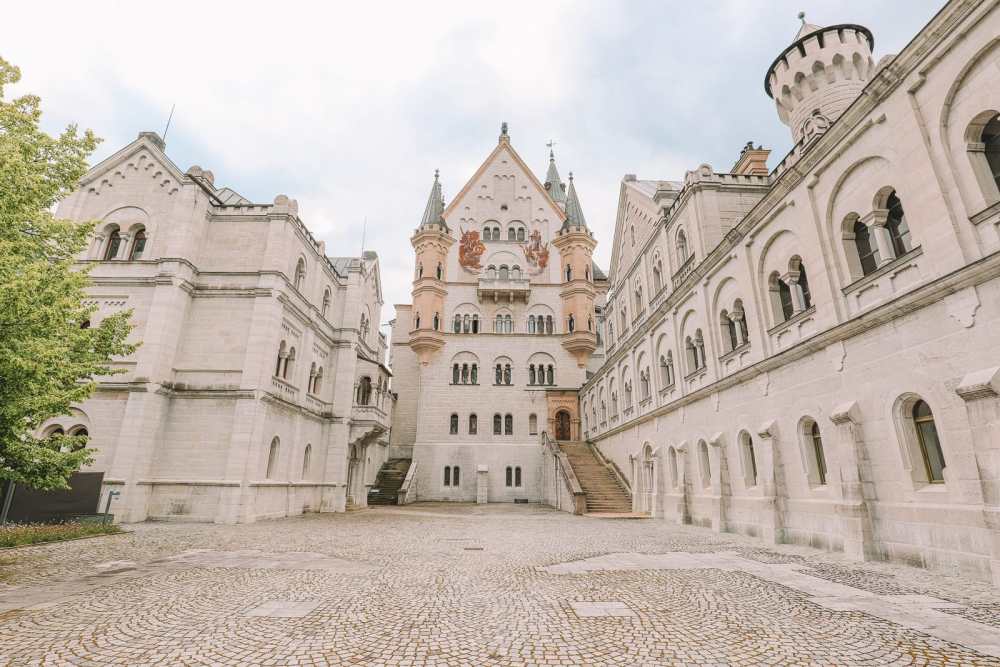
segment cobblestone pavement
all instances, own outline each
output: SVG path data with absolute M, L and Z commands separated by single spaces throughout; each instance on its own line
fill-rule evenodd
M 800 547 L 767 546 L 756 540 L 648 520 L 612 520 L 577 517 L 535 506 L 418 505 L 264 522 L 247 526 L 141 524 L 130 534 L 0 552 L 0 664 L 147 665 L 752 665 L 845 664 L 1000 665 L 1000 592 L 986 584 L 897 565 L 848 563 L 838 556 Z

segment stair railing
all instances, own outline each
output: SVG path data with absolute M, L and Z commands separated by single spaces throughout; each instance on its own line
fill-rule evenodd
M 631 485 L 629 480 L 614 461 L 604 455 L 598 447 L 592 442 L 588 440 L 586 444 L 594 454 L 598 461 L 612 472 L 618 481 L 630 497 L 632 497 L 632 492 Z
M 543 459 L 552 458 L 554 469 L 554 478 L 551 485 L 544 483 L 548 468 L 543 472 L 544 500 L 549 506 L 559 509 L 563 509 L 563 499 L 567 500 L 573 514 L 581 515 L 586 512 L 586 496 L 574 472 L 567 456 L 555 441 L 548 436 L 547 432 L 543 431 L 541 437 L 544 452 Z M 552 495 L 548 495 L 551 489 Z
M 411 461 L 409 468 L 403 482 L 400 487 L 397 493 L 397 504 L 400 505 L 408 504 L 416 501 L 417 491 L 417 486 L 416 475 L 417 465 L 416 461 Z

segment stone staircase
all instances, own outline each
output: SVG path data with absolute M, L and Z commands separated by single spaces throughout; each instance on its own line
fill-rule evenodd
M 398 492 L 404 481 L 411 463 L 411 459 L 388 459 L 379 470 L 374 484 L 368 494 L 368 505 L 396 505 Z
M 596 513 L 632 514 L 632 501 L 626 489 L 622 486 L 614 472 L 599 460 L 586 442 L 559 442 L 559 447 L 566 455 L 581 487 L 586 495 L 587 514 Z

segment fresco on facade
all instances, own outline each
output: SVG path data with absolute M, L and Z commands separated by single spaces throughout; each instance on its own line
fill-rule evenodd
M 534 229 L 529 236 L 529 241 L 520 245 L 524 251 L 527 264 L 530 268 L 528 272 L 535 276 L 540 273 L 547 267 L 549 255 L 548 243 L 542 243 L 540 231 Z
M 485 245 L 480 239 L 480 232 L 477 230 L 462 230 L 459 248 L 459 262 L 462 267 L 471 272 L 478 273 L 482 268 L 480 260 L 486 249 Z

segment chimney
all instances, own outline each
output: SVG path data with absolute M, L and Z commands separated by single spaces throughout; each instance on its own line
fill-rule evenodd
M 767 161 L 770 151 L 759 146 L 754 147 L 753 142 L 749 141 L 743 148 L 737 161 L 730 172 L 739 175 L 744 175 L 767 176 L 769 172 L 767 165 Z

